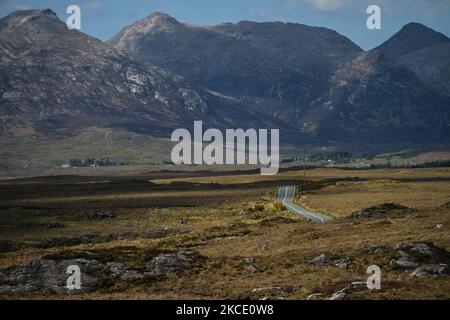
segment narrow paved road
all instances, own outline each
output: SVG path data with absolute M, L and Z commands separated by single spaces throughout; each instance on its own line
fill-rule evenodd
M 300 215 L 306 219 L 317 222 L 327 222 L 332 221 L 332 218 L 328 216 L 322 214 L 316 213 L 311 212 L 300 207 L 292 202 L 295 195 L 295 186 L 284 186 L 279 188 L 278 199 L 283 205 L 285 205 L 288 210 L 292 212 Z

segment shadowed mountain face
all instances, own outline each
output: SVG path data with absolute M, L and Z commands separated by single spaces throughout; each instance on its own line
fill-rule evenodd
M 17 11 L 0 20 L 0 126 L 3 136 L 25 135 L 38 136 L 72 135 L 81 129 L 91 126 L 120 128 L 130 131 L 155 135 L 167 135 L 172 129 L 191 125 L 194 120 L 203 120 L 209 125 L 219 127 L 280 126 L 277 120 L 242 107 L 234 101 L 207 92 L 183 81 L 181 77 L 154 66 L 127 53 L 121 52 L 93 38 L 74 30 L 70 31 L 51 10 Z
M 450 41 L 442 44 L 436 45 L 419 50 L 400 56 L 397 60 L 397 64 L 406 67 L 415 73 L 420 80 L 436 89 L 440 92 L 450 96 Z
M 444 35 L 422 25 L 417 23 L 410 23 L 390 39 L 380 46 L 372 50 L 379 52 L 394 63 L 400 66 L 404 66 L 414 72 L 421 81 L 443 93 L 450 96 L 450 39 Z
M 237 24 L 225 24 L 213 27 L 201 27 L 182 24 L 165 14 L 157 13 L 126 28 L 108 43 L 117 48 L 139 54 L 145 59 L 161 67 L 182 75 L 187 79 L 211 90 L 234 98 L 247 104 L 255 110 L 261 110 L 301 129 L 305 123 L 302 116 L 309 107 L 310 103 L 322 95 L 329 85 L 330 75 L 338 68 L 341 63 L 351 61 L 362 50 L 345 37 L 331 30 L 295 24 L 242 22 Z
M 448 38 L 419 24 L 409 24 L 387 42 L 372 52 L 365 52 L 346 38 L 331 30 L 289 23 L 264 23 L 244 22 L 201 27 L 180 23 L 166 14 L 156 13 L 125 28 L 107 43 L 117 48 L 138 54 L 143 58 L 163 68 L 181 75 L 190 81 L 210 90 L 243 102 L 251 108 L 271 115 L 322 141 L 367 142 L 410 142 L 447 141 L 450 137 L 450 98 L 436 89 L 440 86 L 448 87 L 448 83 L 435 74 L 448 68 L 448 60 L 442 59 L 426 70 L 411 62 L 416 61 L 425 65 L 422 60 L 445 55 L 434 49 L 404 62 L 400 61 L 403 56 L 431 46 L 446 45 Z
M 342 66 L 332 77 L 333 83 L 330 89 L 317 103 L 321 106 L 327 106 L 331 110 L 318 113 L 327 117 L 321 119 L 328 124 L 319 131 L 320 137 L 324 139 L 334 135 L 336 141 L 356 141 L 360 139 L 366 142 L 376 143 L 380 141 L 403 142 L 447 141 L 450 137 L 449 129 L 450 111 L 450 99 L 437 93 L 419 80 L 412 71 L 400 66 L 392 65 L 376 52 L 372 53 L 362 53 L 353 61 Z
M 395 60 L 404 55 L 429 47 L 445 43 L 449 43 L 450 39 L 441 33 L 439 33 L 419 23 L 409 23 L 402 28 L 399 32 L 382 44 L 373 50 L 381 53 L 391 60 Z

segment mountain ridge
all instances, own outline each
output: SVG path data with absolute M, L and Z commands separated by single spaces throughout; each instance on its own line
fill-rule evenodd
M 187 83 L 179 75 L 173 74 L 127 53 L 121 52 L 96 39 L 75 30 L 70 30 L 50 10 L 30 10 L 16 12 L 0 20 L 0 50 L 1 54 L 0 69 L 0 119 L 3 136 L 17 132 L 29 132 L 33 135 L 71 134 L 90 125 L 100 125 L 106 127 L 117 127 L 136 132 L 167 136 L 173 129 L 191 124 L 195 120 L 203 120 L 207 123 L 220 127 L 266 124 L 277 123 L 271 119 L 254 111 L 236 110 L 239 105 Z
M 392 61 L 386 50 L 364 51 L 348 39 L 332 30 L 292 23 L 243 21 L 238 23 L 227 23 L 214 26 L 202 26 L 188 27 L 169 33 L 135 34 L 118 41 L 118 35 L 107 43 L 136 54 L 146 60 L 180 75 L 199 85 L 246 103 L 250 108 L 267 113 L 322 141 L 327 141 L 339 136 L 339 140 L 385 141 L 448 139 L 448 109 L 449 102 L 426 77 L 412 67 Z M 411 51 L 448 40 L 445 36 L 417 23 L 410 23 L 385 43 L 387 48 L 406 47 L 395 43 L 409 40 Z M 365 89 L 367 86 L 384 93 L 389 99 Z M 418 44 L 414 40 L 414 34 L 419 33 Z M 365 134 L 354 134 L 358 127 Z M 404 123 L 400 121 L 396 117 L 403 117 Z M 358 108 L 351 103 L 358 101 Z M 377 98 L 383 105 L 378 107 Z M 391 125 L 383 127 L 383 122 Z
M 393 63 L 379 50 L 365 52 L 350 40 L 330 29 L 278 22 L 261 23 L 245 21 L 235 24 L 226 23 L 215 26 L 189 26 L 164 13 L 155 13 L 125 28 L 107 44 L 75 30 L 68 30 L 52 10 L 17 11 L 0 20 L 0 93 L 0 126 L 4 137 L 15 132 L 38 134 L 68 134 L 89 125 L 117 127 L 134 132 L 167 136 L 173 128 L 189 126 L 195 120 L 204 120 L 207 125 L 223 128 L 232 127 L 275 127 L 283 129 L 292 140 L 314 141 L 320 143 L 335 140 L 346 142 L 386 142 L 393 141 L 422 142 L 449 139 L 449 98 L 436 91 L 427 82 L 426 72 L 398 63 Z M 406 35 L 420 26 L 411 23 L 399 32 Z
M 390 59 L 395 60 L 401 56 L 419 50 L 441 44 L 450 42 L 450 38 L 445 35 L 434 30 L 422 24 L 415 22 L 411 22 L 402 27 L 403 28 L 393 36 L 377 47 L 371 50 L 380 52 L 385 55 Z

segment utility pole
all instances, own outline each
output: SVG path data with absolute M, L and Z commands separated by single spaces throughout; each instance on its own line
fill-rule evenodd
M 306 188 L 306 145 L 304 146 L 303 161 L 303 171 L 304 175 L 303 180 L 303 194 L 305 194 Z

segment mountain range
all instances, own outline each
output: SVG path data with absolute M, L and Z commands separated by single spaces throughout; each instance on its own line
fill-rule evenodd
M 210 125 L 222 128 L 239 125 L 254 126 L 279 126 L 278 120 L 252 110 L 240 107 L 239 103 L 184 81 L 181 76 L 167 71 L 138 57 L 116 49 L 96 39 L 75 30 L 69 30 L 53 11 L 49 10 L 33 11 L 17 11 L 0 20 L 0 75 L 0 113 L 3 136 L 22 134 L 69 136 L 89 126 L 113 127 L 140 133 L 158 135 L 167 135 L 172 130 L 181 126 L 191 125 L 194 120 L 203 120 Z
M 76 30 L 69 30 L 51 9 L 17 11 L 0 20 L 0 141 L 11 139 L 67 138 L 78 135 L 90 127 L 107 128 L 151 136 L 168 137 L 172 129 L 192 126 L 193 120 L 203 120 L 209 127 L 226 128 L 280 128 L 282 140 L 294 143 L 305 141 L 320 144 L 332 142 L 359 143 L 410 143 L 448 142 L 450 137 L 450 38 L 418 23 L 410 23 L 383 44 L 370 51 L 364 51 L 349 39 L 330 29 L 299 24 L 278 22 L 260 23 L 245 21 L 234 24 L 228 23 L 212 26 L 199 26 L 179 22 L 167 14 L 155 13 L 125 28 L 106 43 Z

